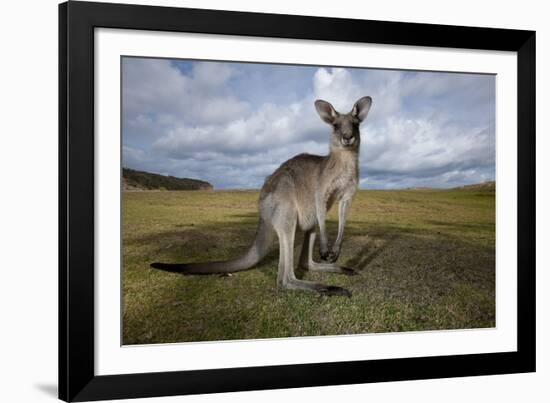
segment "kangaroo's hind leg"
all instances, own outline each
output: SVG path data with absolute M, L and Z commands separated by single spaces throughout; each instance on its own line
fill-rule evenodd
M 318 263 L 313 260 L 313 252 L 316 235 L 316 233 L 313 229 L 304 233 L 304 239 L 300 256 L 300 261 L 299 263 L 301 268 L 312 271 L 329 272 L 350 275 L 355 275 L 359 274 L 355 270 L 337 265 L 333 263 Z
M 278 278 L 278 285 L 284 289 L 295 289 L 313 291 L 328 295 L 341 295 L 350 297 L 351 293 L 347 290 L 343 288 L 335 286 L 331 286 L 309 281 L 300 280 L 295 277 L 293 262 L 294 258 L 293 248 L 297 222 L 296 215 L 288 211 L 290 214 L 281 214 L 272 222 L 279 238 L 280 252 Z

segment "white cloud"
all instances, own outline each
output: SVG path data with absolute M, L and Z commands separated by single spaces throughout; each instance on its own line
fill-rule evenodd
M 154 142 L 152 148 L 173 158 L 192 158 L 193 154 L 203 151 L 215 152 L 223 154 L 233 154 L 248 155 L 268 150 L 289 149 L 300 143 L 307 141 L 318 142 L 326 153 L 329 133 L 329 127 L 320 120 L 315 111 L 312 97 L 308 96 L 300 102 L 288 105 L 263 104 L 255 111 L 221 125 L 210 125 L 194 126 L 180 125 L 169 130 L 161 137 Z
M 373 96 L 373 106 L 367 120 L 363 125 L 361 153 L 362 185 L 368 187 L 446 186 L 494 178 L 494 82 L 480 76 L 427 73 L 416 74 L 398 71 L 320 68 L 310 74 L 310 91 L 304 91 L 298 100 L 290 104 L 265 101 L 258 104 L 251 104 L 241 99 L 238 84 L 249 92 L 246 75 L 241 74 L 237 65 L 224 63 L 194 63 L 191 70 L 184 74 L 167 60 L 131 59 L 124 67 L 124 144 L 124 161 L 135 168 L 208 180 L 218 187 L 259 187 L 266 176 L 287 159 L 299 153 L 326 154 L 330 128 L 318 118 L 312 103 L 317 97 L 329 101 L 341 112 L 349 112 L 356 100 L 365 95 Z M 259 66 L 257 74 L 265 74 Z
M 194 63 L 192 75 L 188 76 L 184 75 L 167 60 L 159 59 L 145 59 L 125 58 L 124 62 L 123 85 L 123 105 L 125 114 L 128 119 L 135 122 L 145 116 L 156 115 L 166 118 L 170 117 L 175 123 L 198 124 L 224 123 L 248 112 L 249 106 L 246 102 L 240 101 L 227 91 L 226 83 L 235 74 L 228 65 L 219 63 Z
M 348 70 L 341 68 L 332 68 L 330 71 L 325 68 L 319 68 L 315 74 L 313 80 L 314 92 L 317 98 L 323 99 L 331 103 L 338 112 L 346 113 L 351 110 L 355 101 L 362 97 L 361 90 L 353 81 L 351 74 Z

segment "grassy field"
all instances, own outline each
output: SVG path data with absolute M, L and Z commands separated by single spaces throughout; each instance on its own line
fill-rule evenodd
M 257 191 L 124 192 L 123 197 L 123 342 L 127 344 L 262 338 L 491 327 L 495 327 L 495 192 L 468 190 L 405 190 L 400 191 L 359 191 L 354 200 L 348 222 L 340 263 L 359 271 L 359 275 L 351 277 L 328 273 L 303 273 L 304 278 L 344 287 L 353 293 L 353 297 L 330 297 L 298 291 L 279 291 L 276 287 L 278 248 L 254 269 L 229 276 L 186 276 L 149 269 L 150 262 L 188 262 L 226 259 L 244 252 L 254 237 L 257 221 Z M 333 210 L 328 221 L 329 239 L 335 239 L 337 220 Z M 303 236 L 297 235 L 297 247 Z

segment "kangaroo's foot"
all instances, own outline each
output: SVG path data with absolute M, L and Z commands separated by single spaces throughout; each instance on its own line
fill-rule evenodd
M 308 266 L 308 270 L 313 271 L 324 272 L 328 272 L 342 274 L 350 276 L 358 275 L 358 272 L 350 268 L 345 267 L 337 265 L 333 263 L 319 263 L 313 262 Z
M 342 274 L 351 276 L 358 275 L 358 272 L 350 268 L 340 266 L 333 263 L 318 263 L 313 261 L 308 263 L 302 264 L 300 268 L 311 271 L 324 272 L 328 272 Z
M 335 286 L 326 285 L 319 283 L 308 281 L 296 279 L 292 279 L 284 283 L 282 286 L 285 289 L 294 289 L 310 291 L 318 292 L 318 293 L 329 296 L 342 296 L 351 297 L 352 295 L 350 291 L 341 287 Z

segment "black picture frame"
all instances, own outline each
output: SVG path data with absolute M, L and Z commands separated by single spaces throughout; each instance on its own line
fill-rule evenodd
M 66 401 L 82 401 L 330 385 L 527 372 L 535 371 L 535 31 L 344 19 L 117 4 L 80 2 L 71 2 L 59 4 L 59 398 Z M 517 292 L 517 352 L 511 352 L 291 365 L 96 376 L 94 370 L 94 28 L 113 28 L 351 42 L 510 51 L 517 52 L 518 229 Z

